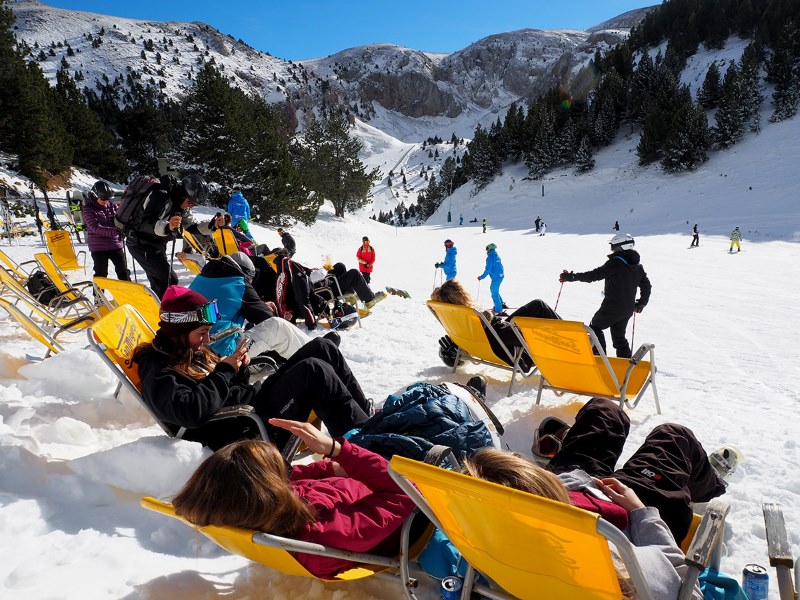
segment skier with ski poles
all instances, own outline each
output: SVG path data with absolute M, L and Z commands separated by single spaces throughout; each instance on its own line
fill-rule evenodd
M 444 243 L 447 252 L 443 261 L 435 263 L 435 269 L 442 268 L 446 277 L 446 281 L 448 281 L 455 278 L 457 273 L 456 260 L 457 250 L 452 240 L 446 239 Z
M 107 277 L 109 260 L 113 264 L 118 280 L 130 281 L 130 275 L 127 266 L 122 236 L 114 224 L 114 218 L 117 208 L 111 200 L 114 192 L 105 181 L 97 181 L 86 195 L 86 199 L 81 208 L 82 218 L 86 228 L 87 242 L 93 261 L 94 277 Z
M 491 278 L 490 291 L 493 302 L 493 311 L 495 315 L 505 316 L 507 315 L 503 312 L 506 307 L 504 301 L 500 295 L 499 290 L 504 278 L 504 269 L 500 258 L 496 250 L 496 244 L 491 243 L 486 246 L 487 255 L 485 269 L 482 275 L 478 276 L 479 281 L 488 276 Z
M 640 255 L 633 249 L 635 242 L 632 235 L 625 233 L 618 233 L 610 241 L 612 253 L 608 255 L 608 261 L 601 266 L 588 272 L 576 273 L 564 270 L 558 278 L 562 283 L 576 281 L 591 282 L 605 280 L 604 298 L 600 308 L 593 317 L 589 326 L 595 333 L 602 348 L 606 352 L 604 329 L 609 329 L 617 357 L 628 358 L 633 354 L 626 338 L 626 330 L 628 322 L 634 312 L 640 313 L 647 304 L 651 293 L 651 283 L 640 262 Z M 640 294 L 638 301 L 636 298 L 637 288 Z

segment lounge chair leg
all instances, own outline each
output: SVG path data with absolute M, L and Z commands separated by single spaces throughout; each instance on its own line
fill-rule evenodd
M 454 373 L 456 372 L 459 362 L 461 354 L 461 349 L 459 348 L 458 347 L 454 362 L 453 368 L 451 372 Z
M 468 563 L 465 574 L 464 579 L 461 596 L 461 600 L 470 600 L 471 597 L 475 579 L 475 571 L 471 564 Z

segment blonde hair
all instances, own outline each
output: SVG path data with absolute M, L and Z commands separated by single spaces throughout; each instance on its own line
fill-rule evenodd
M 465 461 L 465 470 L 470 476 L 567 504 L 572 504 L 566 487 L 556 475 L 534 464 L 521 456 L 493 448 L 482 448 L 472 458 Z M 635 600 L 637 596 L 635 588 L 630 578 L 621 572 L 625 565 L 617 565 L 615 560 L 615 569 L 623 600 Z
M 431 300 L 446 303 L 470 307 L 475 309 L 476 305 L 467 291 L 458 281 L 452 279 L 447 281 L 433 291 L 431 295 Z
M 288 537 L 296 536 L 306 525 L 315 521 L 315 514 L 309 505 L 301 498 L 295 494 L 289 482 L 288 468 L 277 448 L 271 443 L 261 440 L 242 440 L 225 446 L 206 459 L 197 469 L 173 500 L 176 513 L 195 525 L 233 526 Z
M 466 472 L 473 477 L 567 504 L 571 504 L 567 489 L 558 477 L 552 473 L 515 454 L 492 448 L 482 448 L 472 458 L 465 461 Z

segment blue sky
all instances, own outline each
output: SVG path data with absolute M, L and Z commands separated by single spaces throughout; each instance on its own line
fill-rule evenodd
M 661 3 L 657 0 L 493 0 L 409 0 L 394 2 L 378 0 L 227 0 L 43 0 L 46 5 L 145 20 L 168 21 L 203 21 L 255 48 L 280 58 L 296 60 L 323 57 L 353 46 L 385 42 L 431 52 L 454 52 L 488 35 L 525 28 L 552 29 L 585 29 L 632 9 Z

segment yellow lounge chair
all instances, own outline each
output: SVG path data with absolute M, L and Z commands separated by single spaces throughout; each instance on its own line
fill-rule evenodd
M 552 390 L 558 395 L 569 393 L 607 398 L 621 402 L 620 406 L 636 407 L 648 387 L 652 386 L 657 413 L 662 414 L 655 382 L 656 369 L 654 357 L 654 344 L 643 344 L 630 359 L 609 357 L 604 353 L 594 332 L 587 326 L 579 322 L 560 320 L 517 317 L 512 320 L 517 328 L 517 334 L 540 371 L 541 377 L 537 392 L 536 405 L 540 402 L 543 388 Z M 631 402 L 627 399 L 635 395 L 635 400 Z M 649 354 L 649 361 L 642 359 Z
M 125 304 L 113 309 L 110 313 L 94 323 L 87 331 L 90 346 L 110 369 L 118 379 L 120 384 L 115 392 L 115 397 L 123 386 L 136 398 L 165 432 L 170 437 L 182 438 L 188 429 L 160 420 L 145 401 L 141 394 L 138 367 L 133 360 L 133 355 L 137 347 L 154 339 L 155 331 L 139 312 L 132 306 Z M 249 405 L 233 405 L 224 407 L 213 416 L 210 421 L 244 417 L 254 423 L 263 439 L 269 439 L 262 420 L 253 411 L 253 407 Z
M 396 455 L 389 464 L 392 477 L 436 526 L 443 531 L 468 563 L 462 598 L 469 598 L 472 589 L 484 594 L 485 587 L 473 584 L 475 569 L 486 576 L 509 595 L 492 590 L 495 598 L 547 599 L 618 600 L 621 593 L 608 542 L 612 542 L 624 563 L 641 600 L 652 598 L 632 545 L 622 532 L 596 514 L 558 502 L 401 457 Z M 690 597 L 700 571 L 719 555 L 714 553 L 722 536 L 722 528 L 729 506 L 717 499 L 710 503 L 687 555 L 688 572 L 685 576 L 680 598 Z
M 408 560 L 410 556 L 416 557 L 428 541 L 430 534 L 421 536 L 413 545 L 409 542 L 412 518 L 408 518 L 401 531 L 401 551 L 398 558 L 339 550 L 332 547 L 229 526 L 212 526 L 198 527 L 177 516 L 171 504 L 149 497 L 143 497 L 140 504 L 145 508 L 175 518 L 195 529 L 228 551 L 288 575 L 314 578 L 324 582 L 334 582 L 351 581 L 371 576 L 381 576 L 385 578 L 400 579 L 408 599 L 415 598 L 411 588 L 415 585 L 412 574 L 420 576 L 422 572 Z M 299 552 L 349 560 L 359 564 L 329 579 L 322 579 L 315 576 L 298 563 L 292 553 Z
M 59 330 L 55 335 L 51 335 L 44 329 L 16 306 L 4 298 L 0 298 L 0 308 L 4 309 L 11 317 L 15 319 L 32 338 L 38 341 L 48 349 L 44 357 L 45 359 L 52 353 L 58 353 L 63 351 L 63 347 L 55 338 L 60 332 Z
M 200 274 L 202 270 L 202 266 L 197 261 L 187 257 L 179 258 L 181 263 L 189 272 L 195 275 Z
M 507 347 L 494 330 L 486 317 L 479 311 L 469 307 L 440 302 L 428 301 L 427 305 L 437 319 L 441 323 L 447 334 L 458 347 L 453 372 L 457 369 L 460 359 L 464 358 L 475 363 L 486 364 L 494 367 L 512 371 L 512 375 L 507 395 L 511 395 L 515 377 L 518 372 L 524 379 L 533 376 L 537 370 L 535 365 L 527 374 L 521 370 L 519 362 L 523 352 L 523 346 L 518 347 L 516 351 Z M 504 350 L 506 357 L 502 358 L 495 353 L 490 344 L 487 335 L 492 335 L 500 347 Z
M 45 253 L 35 253 L 34 258 L 39 266 L 47 275 L 56 287 L 60 294 L 62 301 L 83 302 L 90 312 L 94 312 L 98 318 L 101 316 L 99 308 L 94 305 L 92 298 L 96 297 L 97 288 L 92 281 L 86 281 L 74 283 L 70 282 L 49 255 Z M 91 288 L 91 294 L 87 297 L 86 292 Z
M 157 328 L 160 320 L 160 301 L 156 294 L 146 286 L 135 282 L 125 281 L 109 278 L 95 277 L 93 282 L 108 310 L 127 304 L 133 306 L 145 319 L 151 328 Z
M 200 254 L 208 259 L 208 252 L 204 247 L 190 231 L 183 230 L 183 237 L 186 242 L 192 249 L 194 253 Z
M 0 267 L 0 294 L 17 306 L 22 303 L 30 316 L 36 321 L 54 329 L 67 325 L 77 320 L 84 321 L 87 316 L 89 320 L 93 320 L 98 316 L 95 307 L 90 303 L 86 303 L 84 299 L 68 299 L 61 293 L 56 294 L 47 304 L 40 302 L 7 271 Z
M 85 274 L 86 252 L 82 250 L 78 252 L 77 257 L 73 246 L 69 232 L 65 230 L 50 230 L 45 232 L 46 244 L 49 252 L 57 266 L 62 270 L 77 270 L 82 268 Z M 83 254 L 83 265 L 79 265 L 78 256 Z
M 239 251 L 239 248 L 235 237 L 231 229 L 225 228 L 218 228 L 213 231 L 213 238 L 219 252 L 220 256 L 226 256 Z
M 35 260 L 26 261 L 21 263 L 17 263 L 7 255 L 4 251 L 0 250 L 0 267 L 4 267 L 12 275 L 18 280 L 20 284 L 25 285 L 26 282 L 30 275 L 30 272 L 23 268 L 23 265 L 36 264 Z

